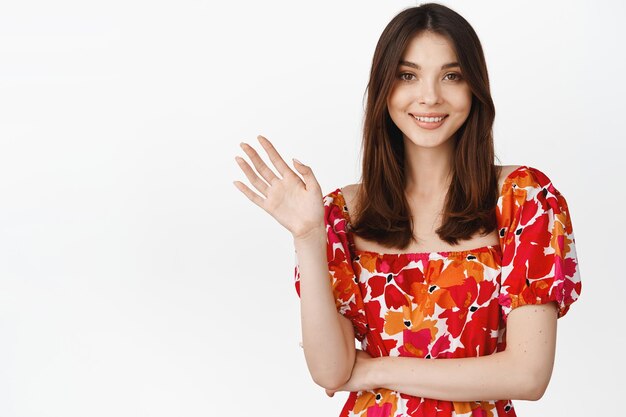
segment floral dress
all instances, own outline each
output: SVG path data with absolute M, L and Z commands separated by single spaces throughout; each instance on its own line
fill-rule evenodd
M 500 244 L 467 250 L 394 254 L 385 254 L 355 249 L 346 204 L 340 188 L 324 196 L 329 274 L 338 312 L 351 320 L 362 349 L 374 357 L 397 356 L 431 359 L 460 358 L 482 356 L 506 350 L 506 323 L 508 315 L 516 307 L 528 304 L 542 304 L 554 301 L 558 304 L 558 317 L 563 317 L 582 292 L 573 231 L 566 200 L 545 174 L 533 167 L 520 166 L 505 178 L 495 209 Z M 505 399 L 490 401 L 446 401 L 409 395 L 384 388 L 350 393 L 339 417 L 496 416 L 516 417 L 512 401 Z M 295 289 L 300 297 L 300 276 L 296 256 Z

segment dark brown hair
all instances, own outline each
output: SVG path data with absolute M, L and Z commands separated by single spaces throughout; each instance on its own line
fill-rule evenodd
M 455 147 L 452 164 L 452 180 L 444 203 L 442 224 L 436 231 L 441 239 L 452 245 L 470 238 L 481 229 L 486 235 L 496 228 L 495 207 L 499 193 L 498 186 L 499 168 L 493 163 L 495 158 L 492 127 L 496 112 L 490 92 L 487 68 L 481 44 L 475 31 L 463 17 L 449 8 L 435 3 L 429 3 L 405 9 L 393 18 L 381 34 L 374 53 L 368 86 L 363 128 L 361 184 L 351 208 L 351 231 L 364 239 L 375 241 L 387 247 L 407 248 L 413 240 L 411 212 L 405 194 L 404 145 L 402 133 L 389 116 L 387 99 L 393 87 L 402 55 L 412 38 L 425 30 L 445 36 L 453 45 L 464 77 L 472 91 L 471 109 L 467 119 L 454 136 Z

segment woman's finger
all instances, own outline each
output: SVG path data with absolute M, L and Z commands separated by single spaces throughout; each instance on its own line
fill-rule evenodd
M 296 159 L 294 157 L 294 166 L 302 176 L 304 180 L 305 189 L 310 190 L 319 186 L 319 185 L 312 170 L 309 166 L 305 165 Z
M 240 145 L 244 151 L 248 155 L 254 166 L 259 173 L 265 180 L 269 184 L 271 185 L 272 181 L 278 178 L 276 174 L 268 167 L 254 148 L 246 143 L 242 142 Z
M 268 189 L 269 187 L 267 183 L 257 176 L 253 169 L 249 165 L 243 158 L 237 156 L 235 159 L 242 170 L 250 182 L 263 196 L 267 197 L 268 193 Z
M 234 185 L 251 201 L 258 206 L 264 210 L 265 210 L 264 205 L 264 199 L 259 196 L 243 183 L 239 181 L 233 181 Z
M 261 135 L 257 136 L 257 138 L 260 143 L 263 147 L 267 154 L 270 160 L 276 168 L 283 178 L 291 173 L 295 175 L 295 172 L 291 169 L 278 152 L 273 145 L 268 139 Z

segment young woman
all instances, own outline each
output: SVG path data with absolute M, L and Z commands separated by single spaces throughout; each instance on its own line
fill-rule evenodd
M 376 47 L 371 70 L 363 136 L 362 182 L 338 188 L 324 196 L 311 168 L 294 159 L 295 173 L 265 137 L 257 138 L 281 177 L 266 165 L 252 146 L 241 144 L 260 176 L 239 156 L 239 166 L 263 198 L 239 181 L 235 186 L 292 233 L 296 252 L 295 285 L 301 302 L 302 344 L 312 378 L 331 396 L 337 391 L 351 392 L 340 416 L 515 416 L 512 399 L 536 400 L 542 397 L 552 373 L 555 352 L 557 321 L 580 295 L 581 285 L 573 232 L 566 200 L 542 170 L 525 165 L 495 166 L 492 127 L 495 114 L 482 47 L 473 29 L 463 17 L 445 6 L 431 3 L 403 10 L 385 28 Z M 354 338 L 361 342 L 361 349 L 355 349 Z

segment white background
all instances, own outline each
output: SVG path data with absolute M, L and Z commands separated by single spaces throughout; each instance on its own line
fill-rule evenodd
M 98 2 L 64 1 L 1 1 L 0 12 L 0 417 L 67 416 L 337 416 L 348 394 L 342 391 L 330 399 L 310 378 L 300 346 L 299 300 L 293 286 L 294 252 L 290 233 L 243 195 L 232 183 L 236 179 L 250 185 L 235 161 L 242 140 L 260 149 L 255 135 L 268 136 L 286 160 L 296 157 L 312 168 L 326 193 L 358 179 L 363 100 L 375 45 L 384 27 L 400 10 L 418 3 L 405 1 L 239 1 L 235 2 L 110 0 Z M 497 113 L 495 128 L 496 150 L 502 164 L 532 165 L 547 174 L 569 202 L 583 282 L 582 296 L 559 323 L 556 364 L 548 391 L 539 402 L 515 401 L 518 415 L 614 415 L 623 394 L 626 280 L 622 264 L 624 248 L 624 109 L 626 67 L 623 51 L 626 9 L 621 1 L 445 1 L 473 25 L 484 46 Z

